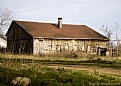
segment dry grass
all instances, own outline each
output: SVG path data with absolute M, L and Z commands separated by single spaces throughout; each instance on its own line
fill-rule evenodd
M 23 59 L 38 60 L 49 60 L 53 61 L 56 60 L 71 61 L 83 61 L 90 60 L 94 60 L 98 58 L 103 59 L 101 60 L 112 61 L 121 61 L 121 56 L 117 57 L 110 57 L 108 58 L 104 56 L 92 55 L 88 54 L 76 53 L 77 55 L 76 59 L 75 57 L 73 58 L 74 57 L 69 57 L 70 55 L 70 53 L 65 54 L 67 53 L 52 53 L 45 55 L 40 56 L 34 55 L 22 55 L 12 54 L 6 53 L 8 54 L 0 54 L 0 58 L 16 59 Z
M 78 58 L 80 57 L 74 58 L 66 58 L 63 56 L 61 57 L 62 56 L 57 57 L 59 56 L 56 56 L 57 54 L 56 52 L 56 54 L 54 57 L 54 54 L 48 54 L 43 56 L 31 55 L 19 55 L 15 54 L 17 55 L 13 54 L 1 54 L 0 57 L 1 58 L 16 59 L 24 59 L 37 60 L 51 60 L 51 61 L 55 60 L 59 60 L 70 61 L 74 61 L 87 60 L 87 58 Z M 58 55 L 59 55 L 60 54 L 58 54 Z

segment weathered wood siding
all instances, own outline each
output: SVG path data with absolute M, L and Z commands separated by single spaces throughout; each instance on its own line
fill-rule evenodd
M 23 29 L 18 25 L 15 23 L 13 23 L 10 28 L 11 28 L 8 33 L 7 36 L 7 44 L 8 52 L 15 53 L 16 53 L 19 54 L 17 53 L 29 54 L 33 53 L 33 38 Z
M 78 40 L 68 39 L 70 40 L 62 39 L 63 40 L 59 39 L 43 39 L 35 38 L 34 41 L 33 45 L 34 43 L 33 49 L 34 47 L 33 51 L 35 51 L 32 53 L 37 54 L 51 52 L 55 52 L 59 51 L 57 52 L 66 51 L 80 51 L 85 52 L 92 53 L 94 52 L 94 48 L 101 47 L 106 47 L 107 41 L 91 40 Z

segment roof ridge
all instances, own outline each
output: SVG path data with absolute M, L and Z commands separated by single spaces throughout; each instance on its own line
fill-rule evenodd
M 49 22 L 38 22 L 32 21 L 28 21 L 24 20 L 26 21 L 20 20 L 12 20 L 15 22 L 22 22 L 35 23 L 39 23 L 52 24 L 57 24 L 59 23 Z M 87 26 L 83 24 L 82 25 L 80 24 L 75 24 L 63 23 L 63 25 L 67 25 L 78 26 Z
M 13 20 L 15 22 L 23 22 L 34 23 L 50 23 L 48 22 L 41 22 L 29 21 L 25 21 Z

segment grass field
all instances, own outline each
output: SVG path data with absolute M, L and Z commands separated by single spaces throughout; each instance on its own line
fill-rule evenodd
M 76 71 L 74 70 L 70 70 L 63 68 L 48 68 L 47 64 L 48 65 L 53 64 L 74 65 L 79 65 L 94 66 L 98 66 L 103 68 L 106 67 L 106 68 L 121 69 L 121 62 L 120 58 L 111 58 L 107 60 L 108 59 L 103 58 L 99 59 L 101 58 L 94 57 L 93 59 L 87 58 L 67 58 L 61 57 L 63 58 L 49 57 L 41 57 L 37 56 L 17 55 L 5 54 L 1 54 L 0 57 L 0 86 L 11 86 L 11 80 L 15 77 L 19 76 L 23 77 L 27 77 L 31 79 L 32 82 L 31 82 L 30 86 L 89 86 L 102 85 L 106 86 L 107 85 L 121 85 L 121 76 L 115 75 L 105 74 L 101 74 L 97 71 L 90 72 L 81 70 Z

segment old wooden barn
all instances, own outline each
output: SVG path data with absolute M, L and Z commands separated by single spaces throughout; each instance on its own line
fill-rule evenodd
M 106 48 L 108 43 L 109 39 L 92 29 L 85 25 L 78 25 L 66 24 L 62 24 L 62 18 L 58 18 L 58 22 L 57 24 L 53 23 L 41 23 L 37 22 L 21 21 L 13 21 L 9 29 L 6 34 L 7 38 L 7 47 L 9 51 L 10 52 L 15 53 L 32 54 L 36 54 L 54 52 L 73 51 L 85 52 L 90 53 L 94 53 L 96 54 L 99 47 L 104 48 Z

